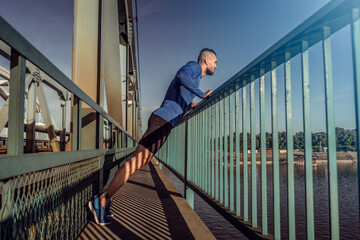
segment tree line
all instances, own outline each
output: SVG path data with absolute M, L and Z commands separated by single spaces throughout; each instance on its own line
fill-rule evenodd
M 351 130 L 352 129 L 347 129 L 336 127 L 336 143 L 337 151 L 356 151 L 356 133 L 355 129 Z M 327 147 L 327 136 L 325 132 L 317 132 L 312 134 L 312 147 L 314 151 L 319 151 L 321 147 Z M 296 132 L 293 137 L 294 149 L 304 149 L 304 132 Z M 279 150 L 285 150 L 287 145 L 287 140 L 285 131 L 277 133 L 279 134 Z M 266 147 L 268 150 L 272 150 L 272 146 L 273 142 L 272 139 L 272 134 L 267 132 L 266 135 Z M 256 134 L 256 149 L 260 149 L 260 134 Z M 251 136 L 248 132 L 248 148 L 250 151 L 251 145 Z M 242 133 L 240 133 L 240 144 L 242 147 Z M 235 148 L 235 138 L 236 136 L 234 132 L 234 150 Z

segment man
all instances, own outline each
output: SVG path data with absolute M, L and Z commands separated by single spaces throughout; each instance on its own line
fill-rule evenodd
M 191 61 L 179 69 L 174 79 L 171 82 L 160 108 L 156 109 L 151 115 L 148 121 L 148 128 L 139 143 L 133 155 L 122 167 L 118 169 L 108 188 L 100 196 L 89 202 L 89 207 L 93 214 L 97 224 L 104 225 L 111 223 L 108 217 L 115 215 L 110 211 L 111 199 L 115 193 L 130 177 L 134 172 L 142 167 L 151 160 L 153 156 L 165 142 L 171 131 L 171 129 L 177 125 L 188 110 L 195 107 L 196 103 L 191 103 L 196 96 L 203 99 L 207 98 L 213 91 L 209 90 L 204 93 L 199 89 L 200 79 L 206 75 L 212 75 L 217 67 L 217 60 L 216 53 L 211 49 L 205 48 L 199 53 L 198 62 Z

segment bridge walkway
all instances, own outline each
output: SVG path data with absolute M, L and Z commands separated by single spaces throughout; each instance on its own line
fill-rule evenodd
M 205 240 L 216 239 L 208 229 L 162 171 L 151 163 L 149 163 L 141 169 L 136 172 L 129 180 L 115 195 L 113 200 L 112 211 L 116 214 L 112 219 L 112 224 L 105 226 L 98 226 L 92 219 L 87 225 L 80 235 L 78 239 L 84 240 L 89 239 L 207 239 Z

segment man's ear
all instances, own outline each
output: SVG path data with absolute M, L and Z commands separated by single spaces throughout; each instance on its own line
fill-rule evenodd
M 206 59 L 205 57 L 204 62 L 207 66 L 209 61 L 207 58 Z

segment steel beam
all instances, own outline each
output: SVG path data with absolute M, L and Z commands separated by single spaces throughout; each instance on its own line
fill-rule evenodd
M 295 215 L 295 200 L 294 177 L 294 160 L 293 139 L 292 116 L 292 106 L 291 83 L 291 53 L 287 52 L 286 51 L 285 56 L 286 61 L 284 65 L 285 93 L 286 115 L 286 131 L 287 137 L 286 135 L 287 147 L 287 173 L 288 179 L 287 183 L 288 195 L 288 236 L 290 240 L 294 240 L 296 238 Z
M 329 190 L 329 203 L 330 220 L 331 238 L 334 240 L 339 238 L 339 218 L 338 195 L 338 188 L 337 165 L 336 140 L 335 121 L 334 102 L 333 83 L 332 64 L 331 41 L 330 37 L 331 33 L 331 29 L 328 27 L 323 27 L 323 33 L 324 37 L 323 44 L 324 70 L 325 89 L 326 103 L 326 117 L 327 137 L 328 155 L 327 153 L 328 161 L 328 173 L 329 178 L 328 182 Z
M 28 93 L 28 104 L 26 114 L 27 112 L 26 121 L 26 148 L 25 148 L 27 153 L 31 153 L 35 152 L 35 133 L 36 113 L 36 96 L 37 82 L 33 81 L 30 85 Z
M 309 70 L 308 41 L 302 41 L 302 48 L 301 61 L 302 65 L 303 99 L 303 122 L 304 132 L 305 164 L 306 201 L 306 215 L 307 237 L 310 240 L 315 239 L 314 232 L 314 213 L 313 180 L 312 154 L 312 138 L 311 125 L 311 121 L 310 94 Z
M 37 94 L 39 101 L 41 109 L 41 112 L 44 118 L 44 120 L 48 133 L 52 149 L 55 153 L 60 151 L 60 147 L 58 142 L 57 141 L 55 132 L 54 128 L 54 124 L 50 114 L 49 106 L 48 106 L 44 90 L 41 83 L 37 86 Z
M 9 107 L 8 116 L 9 114 L 8 135 L 8 139 L 7 154 L 20 154 L 24 152 L 24 114 L 25 74 L 25 61 L 24 57 L 14 50 L 11 51 L 10 72 L 10 86 Z

